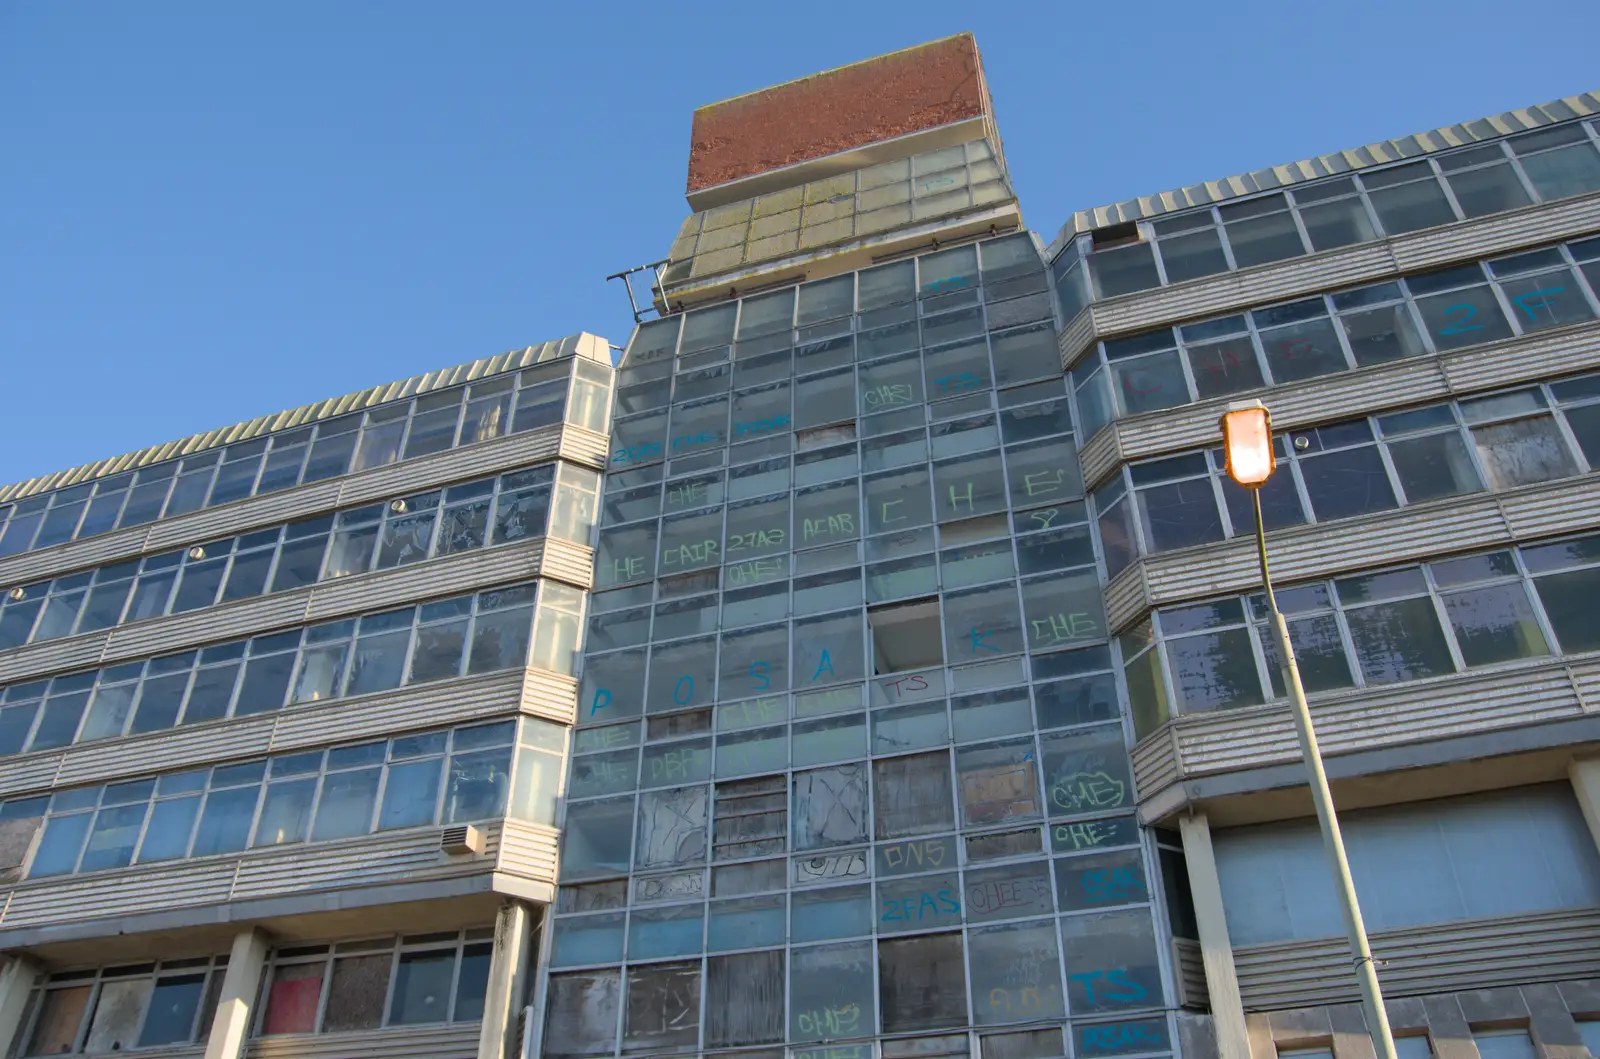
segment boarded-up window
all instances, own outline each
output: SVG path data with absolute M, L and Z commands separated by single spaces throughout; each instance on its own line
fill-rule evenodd
M 956 759 L 963 823 L 969 826 L 980 826 L 1036 817 L 1041 814 L 1032 738 L 1023 738 L 969 747 L 957 751 Z
M 134 1046 L 135 1038 L 153 983 L 149 977 L 137 980 L 106 982 L 102 984 L 84 1047 L 84 1052 L 97 1053 L 120 1051 Z
M 0 883 L 13 882 L 20 878 L 21 868 L 41 819 L 36 817 L 0 820 Z
M 932 753 L 873 762 L 874 778 L 875 833 L 878 840 L 948 831 L 953 828 L 953 798 L 948 751 Z
M 73 1051 L 91 991 L 90 985 L 52 990 L 45 993 L 45 999 L 28 1048 L 23 1054 L 29 1056 L 53 1055 Z
M 705 859 L 709 790 L 703 786 L 647 792 L 640 797 L 635 863 L 637 869 L 693 863 Z
M 334 963 L 323 1027 L 325 1033 L 373 1028 L 381 1024 L 392 959 L 389 953 L 337 959 Z
M 983 1059 L 1054 1059 L 1065 1054 L 1061 1031 L 1057 1026 L 1048 1029 L 993 1034 L 981 1038 L 980 1048 Z
M 866 768 L 861 763 L 819 769 L 795 774 L 793 781 L 793 829 L 795 850 L 806 850 L 866 841 L 867 797 Z
M 1065 1017 L 1055 930 L 1052 920 L 1041 919 L 970 930 L 968 943 L 973 984 L 974 1020 L 982 1026 Z
M 714 847 L 713 860 L 745 858 L 783 852 L 787 830 L 787 802 L 784 777 L 779 775 L 754 779 L 719 783 L 716 788 Z
M 747 1045 L 782 1041 L 784 1037 L 784 955 L 781 950 L 710 958 L 707 969 L 706 1047 Z
M 313 1033 L 325 968 L 324 962 L 277 967 L 268 994 L 262 1034 Z
M 930 1029 L 964 1025 L 967 1021 L 966 982 L 962 941 L 959 932 L 879 942 L 880 982 L 880 1005 L 885 1033 Z
M 612 1054 L 615 1048 L 620 994 L 620 972 L 615 970 L 550 976 L 549 980 L 546 1025 L 543 1041 L 544 1059 L 553 1059 Z
M 791 961 L 789 1037 L 793 1041 L 833 1040 L 872 1035 L 875 1031 L 873 975 L 871 941 L 860 941 L 792 950 Z
M 1035 827 L 1019 831 L 1010 831 L 966 838 L 967 858 L 969 862 L 1000 859 L 1008 857 L 1041 852 L 1043 847 L 1039 830 Z
M 697 962 L 662 964 L 631 968 L 628 973 L 627 1002 L 623 1046 L 624 1052 L 693 1049 L 698 1045 L 700 1022 L 700 966 Z

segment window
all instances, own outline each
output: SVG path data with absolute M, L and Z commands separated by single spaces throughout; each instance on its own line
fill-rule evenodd
M 252 847 L 351 837 L 390 827 L 491 819 L 505 813 L 511 766 L 513 725 L 501 722 L 320 751 L 279 755 L 270 760 L 223 766 L 97 787 L 59 791 L 48 800 L 13 800 L 0 807 L 44 818 L 44 832 L 29 868 L 30 877 L 105 870 L 161 860 L 237 852 Z M 549 723 L 525 718 L 523 724 L 551 730 L 532 740 L 545 747 L 562 738 Z M 387 790 L 374 823 L 373 808 L 380 782 Z
M 963 1026 L 967 1023 L 966 978 L 961 934 L 939 934 L 896 940 L 883 940 L 878 943 L 880 994 L 879 1004 L 885 1033 Z
M 876 1026 L 872 941 L 857 941 L 791 950 L 790 959 L 789 1040 L 806 1041 L 845 1039 L 873 1035 Z
M 184 1045 L 203 1040 L 209 1030 L 217 991 L 226 968 L 227 956 L 172 960 L 51 974 L 34 995 L 20 1027 L 23 1057 L 83 1052 L 92 1054 L 166 1045 Z
M 1563 783 L 1346 813 L 1340 818 L 1368 930 L 1380 931 L 1465 919 L 1591 906 L 1600 900 L 1600 863 L 1569 787 Z M 1219 831 L 1214 839 L 1230 936 L 1242 945 L 1337 935 L 1343 931 L 1314 820 L 1295 821 Z
M 1478 1049 L 1481 1059 L 1535 1059 L 1537 1052 L 1527 1030 L 1509 1030 L 1487 1031 L 1478 1030 L 1473 1033 L 1473 1040 Z
M 462 931 L 279 949 L 272 954 L 257 1033 L 263 1036 L 354 1031 L 393 1026 L 481 1019 L 492 950 L 492 927 Z

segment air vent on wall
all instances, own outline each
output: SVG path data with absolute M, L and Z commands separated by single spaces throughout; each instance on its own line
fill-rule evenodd
M 483 853 L 485 846 L 485 839 L 483 833 L 471 824 L 455 827 L 447 828 L 441 833 L 440 847 L 443 852 L 450 855 L 465 855 Z

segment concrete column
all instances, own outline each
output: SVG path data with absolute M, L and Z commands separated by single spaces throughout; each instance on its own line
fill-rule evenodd
M 203 1059 L 242 1059 L 245 1053 L 254 1005 L 259 994 L 263 969 L 269 946 L 267 935 L 260 930 L 250 929 L 236 935 L 233 942 L 218 1004 Z
M 533 911 L 528 905 L 512 900 L 502 907 L 496 917 L 494 945 L 486 992 L 484 1013 L 477 1055 L 478 1059 L 506 1059 L 517 1056 L 521 1046 L 516 1034 L 518 1017 L 525 1002 Z
M 1180 819 L 1180 829 L 1197 924 L 1212 1017 L 1221 1059 L 1251 1059 L 1250 1046 L 1227 926 L 1208 819 L 1203 813 Z
M 0 1055 L 10 1054 L 24 1028 L 23 1023 L 30 991 L 42 968 L 36 961 L 22 954 L 14 954 L 7 958 L 0 970 Z
M 1574 760 L 1568 764 L 1568 775 L 1572 788 L 1596 845 L 1600 848 L 1600 758 Z

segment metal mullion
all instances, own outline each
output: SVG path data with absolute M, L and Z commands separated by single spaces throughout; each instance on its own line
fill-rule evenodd
M 323 984 L 319 994 L 318 1003 L 310 1033 L 319 1035 L 322 1033 L 332 984 L 333 968 L 335 960 L 334 953 L 335 945 L 329 944 L 327 954 L 323 959 Z
M 1531 180 L 1523 170 L 1520 158 L 1514 151 L 1509 149 L 1509 143 L 1504 139 L 1496 141 L 1496 146 L 1500 147 L 1502 156 L 1509 160 L 1511 170 L 1527 195 L 1530 203 L 1542 203 L 1546 201 L 1533 185 Z
M 83 1012 L 71 1051 L 75 1053 L 82 1052 L 86 1045 L 88 1036 L 104 984 L 103 968 L 97 969 L 90 985 L 90 995 Z M 44 1005 L 40 1003 L 41 1010 Z
M 1326 578 L 1321 581 L 1328 595 L 1337 630 L 1339 634 L 1349 667 L 1354 689 L 1363 690 L 1368 688 L 1360 657 L 1355 647 L 1353 635 L 1350 629 L 1344 601 L 1338 594 L 1337 586 L 1333 584 L 1333 578 Z
M 1255 320 L 1254 311 L 1246 310 L 1241 313 L 1246 319 L 1246 333 L 1249 340 L 1264 382 L 1267 387 L 1274 387 L 1280 385 L 1273 375 L 1270 359 L 1266 355 L 1265 344 Z
M 1592 312 L 1600 317 L 1600 292 L 1592 288 L 1584 271 L 1572 252 L 1568 244 L 1562 243 L 1557 248 L 1561 254 L 1564 264 L 1577 283 L 1579 292 L 1583 295 Z
M 1565 652 L 1560 649 L 1560 642 L 1537 588 L 1537 584 L 1531 572 L 1527 567 L 1520 548 L 1513 546 L 1510 550 L 1517 573 L 1518 580 L 1529 599 L 1536 623 L 1545 638 L 1550 657 L 1562 657 Z
M 1547 395 L 1548 409 L 1560 435 L 1569 448 L 1580 468 L 1580 474 L 1589 473 L 1594 469 L 1566 418 L 1566 406 L 1557 402 L 1552 393 Z M 1548 389 L 1547 385 L 1541 384 L 1542 391 Z
M 1322 294 L 1317 296 L 1322 299 L 1325 311 L 1330 321 L 1334 324 L 1333 329 L 1336 341 L 1339 345 L 1344 357 L 1346 365 L 1345 371 L 1358 370 L 1361 366 L 1356 360 L 1353 349 L 1334 305 L 1331 295 Z M 1311 245 L 1308 237 L 1307 246 Z
M 1259 622 L 1253 619 L 1249 595 L 1240 598 L 1245 617 L 1245 624 L 1263 695 L 1263 704 L 1269 704 L 1284 696 L 1279 696 L 1275 693 L 1272 677 L 1272 672 L 1266 656 L 1264 635 L 1270 635 L 1269 626 L 1264 622 Z M 1286 626 L 1290 625 L 1286 616 Z M 1292 635 L 1292 626 L 1288 629 Z
M 1454 626 L 1451 621 L 1440 590 L 1435 581 L 1430 563 L 1419 563 L 1423 575 L 1427 594 L 1446 638 L 1446 642 L 1455 671 L 1459 673 L 1465 673 L 1469 670 L 1458 642 Z
M 391 939 L 389 953 L 391 964 L 383 1001 L 383 1009 L 380 1015 L 379 1028 L 385 1028 L 391 1025 L 390 1020 L 397 983 L 401 948 L 400 938 L 396 936 Z
M 1385 472 L 1388 477 L 1392 492 L 1396 500 L 1397 509 L 1410 506 L 1411 502 L 1407 499 L 1399 474 L 1394 466 L 1386 445 L 1380 439 L 1382 435 L 1377 428 L 1373 417 L 1365 417 L 1374 436 L 1373 445 L 1376 449 Z
M 1448 203 L 1455 215 L 1454 221 L 1459 222 L 1468 219 L 1456 198 L 1454 191 L 1446 175 L 1439 166 L 1437 160 L 1433 158 L 1424 159 L 1428 164 L 1435 183 L 1441 187 Z
M 278 539 L 272 547 L 272 556 L 262 580 L 262 588 L 258 596 L 264 596 L 274 594 L 272 587 L 273 582 L 287 544 L 286 532 L 287 525 L 279 528 Z
M 462 963 L 464 958 L 464 929 L 458 935 L 454 950 L 454 958 L 444 1020 L 446 1024 L 455 1021 L 454 1017 Z M 494 942 L 491 942 L 491 964 L 493 958 Z
M 1512 327 L 1514 336 L 1524 336 L 1535 333 L 1525 329 L 1522 320 L 1513 310 L 1516 308 L 1501 287 L 1501 277 L 1492 276 L 1487 280 L 1491 295 Z M 1482 269 L 1487 275 L 1489 269 Z M 1513 279 L 1518 277 L 1503 277 L 1507 279 Z M 1482 268 L 1481 260 L 1478 265 Z

